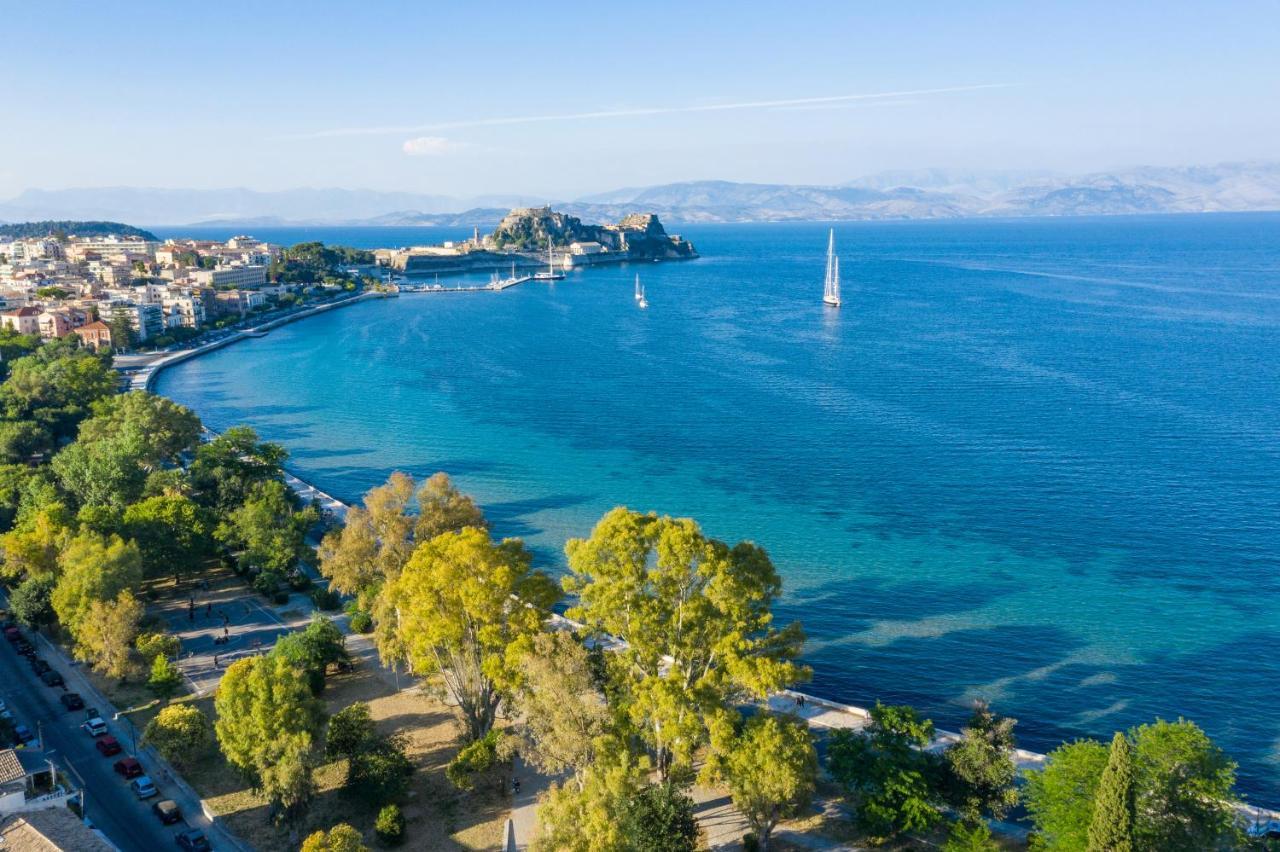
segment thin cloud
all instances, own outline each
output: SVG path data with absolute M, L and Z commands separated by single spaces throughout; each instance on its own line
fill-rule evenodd
M 837 95 L 817 97 L 681 106 L 626 108 L 585 112 L 501 117 L 430 123 L 410 126 L 386 126 L 339 128 L 298 134 L 296 138 L 319 138 L 419 133 L 479 127 L 681 114 L 842 104 L 851 102 L 961 93 L 1009 87 L 1013 84 L 999 83 L 887 92 Z
M 436 136 L 422 136 L 405 140 L 401 148 L 405 154 L 411 156 L 441 156 L 457 150 L 461 145 L 444 137 Z

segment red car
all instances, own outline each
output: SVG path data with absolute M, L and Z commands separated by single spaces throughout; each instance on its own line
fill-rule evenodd
M 96 741 L 95 746 L 104 757 L 108 757 L 120 753 L 122 748 L 118 741 L 112 736 L 108 735 L 100 738 Z
M 131 757 L 127 757 L 116 761 L 113 765 L 115 771 L 127 779 L 131 779 L 143 775 L 144 771 L 141 764 L 136 758 Z

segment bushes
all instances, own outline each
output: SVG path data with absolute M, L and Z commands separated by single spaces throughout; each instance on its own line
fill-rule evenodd
M 373 620 L 370 614 L 363 610 L 357 609 L 351 612 L 349 620 L 349 626 L 354 633 L 365 634 L 371 631 L 373 627 Z
M 497 778 L 499 789 L 502 788 L 504 774 L 496 771 L 509 762 L 513 756 L 516 746 L 515 739 L 492 728 L 485 736 L 466 745 L 446 767 L 446 776 L 455 787 L 462 790 L 473 790 L 479 777 L 492 776 Z
M 329 588 L 318 586 L 311 591 L 311 600 L 318 609 L 325 611 L 336 611 L 340 606 L 341 600 L 338 594 Z
M 387 845 L 399 845 L 404 840 L 405 819 L 399 807 L 394 804 L 388 804 L 380 810 L 375 825 L 375 833 L 379 841 Z

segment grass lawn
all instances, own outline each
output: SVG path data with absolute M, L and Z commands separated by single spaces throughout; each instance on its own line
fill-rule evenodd
M 450 710 L 438 700 L 415 690 L 396 692 L 375 673 L 359 670 L 331 678 L 322 698 L 331 714 L 357 701 L 367 701 L 381 733 L 403 733 L 407 742 L 407 753 L 417 770 L 411 780 L 410 791 L 402 805 L 406 821 L 405 848 L 428 850 L 497 849 L 510 804 L 505 792 L 491 789 L 460 794 L 443 775 L 446 764 L 456 754 L 458 729 Z M 345 821 L 363 832 L 367 843 L 374 844 L 373 825 L 377 811 L 341 789 L 347 768 L 344 760 L 323 763 L 315 774 L 319 792 L 301 826 L 291 832 L 272 825 L 265 801 L 252 792 L 218 753 L 183 769 L 183 774 L 215 812 L 223 816 L 231 830 L 257 850 L 295 850 L 303 837 L 315 830 Z M 213 718 L 211 697 L 195 703 Z

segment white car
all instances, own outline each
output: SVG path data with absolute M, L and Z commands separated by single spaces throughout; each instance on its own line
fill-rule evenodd
M 105 721 L 99 717 L 94 717 L 87 720 L 81 727 L 93 737 L 103 736 L 109 732 Z
M 135 779 L 131 783 L 131 788 L 137 797 L 144 800 L 157 795 L 158 791 L 151 779 L 146 775 L 142 775 Z

